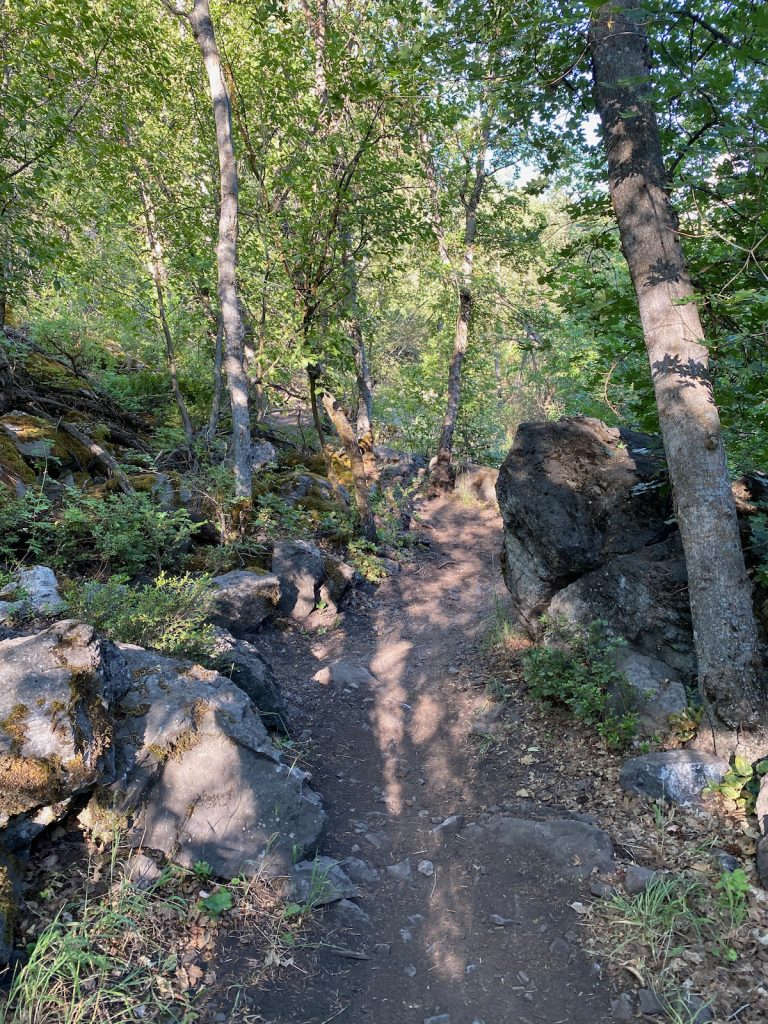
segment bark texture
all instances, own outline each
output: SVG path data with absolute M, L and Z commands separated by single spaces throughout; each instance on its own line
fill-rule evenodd
M 251 447 L 248 384 L 244 363 L 244 322 L 238 293 L 237 272 L 239 200 L 239 184 L 232 129 L 231 106 L 210 12 L 208 0 L 196 0 L 187 16 L 203 59 L 208 79 L 215 121 L 220 180 L 220 202 L 217 253 L 219 307 L 224 330 L 224 367 L 230 394 L 232 417 L 232 434 L 236 497 L 249 500 L 252 496 Z
M 194 438 L 194 432 L 188 410 L 179 384 L 175 348 L 166 310 L 165 295 L 165 284 L 167 276 L 160 239 L 157 230 L 155 211 L 150 190 L 137 172 L 139 179 L 139 188 L 145 224 L 145 231 L 157 301 L 158 313 L 165 343 L 166 357 L 173 395 L 178 409 L 187 443 L 191 445 Z
M 474 247 L 477 229 L 477 215 L 488 175 L 486 168 L 490 129 L 490 114 L 486 109 L 473 178 L 467 182 L 462 197 L 465 210 L 462 263 L 459 273 L 452 272 L 457 294 L 458 306 L 453 348 L 449 368 L 446 408 L 442 423 L 437 455 L 431 478 L 432 486 L 439 491 L 451 490 L 454 482 L 452 463 L 453 442 L 460 405 L 462 368 L 468 345 L 474 301 L 473 282 Z M 448 269 L 452 266 L 441 216 L 439 187 L 429 140 L 422 132 L 421 145 L 425 155 L 425 170 L 432 208 L 432 225 L 441 261 Z
M 370 508 L 368 484 L 360 448 L 351 425 L 343 410 L 332 395 L 325 393 L 322 397 L 322 404 L 334 427 L 350 460 L 356 502 L 362 533 L 367 540 L 377 544 L 378 539 L 374 516 Z
M 642 10 L 636 0 L 615 0 L 602 6 L 593 18 L 590 34 L 596 102 L 601 121 L 608 164 L 610 193 L 637 299 L 651 370 L 673 492 L 675 511 L 685 553 L 700 686 L 715 736 L 723 736 L 762 727 L 764 689 L 760 651 L 717 410 L 714 399 L 702 326 L 679 238 L 677 219 L 668 194 L 659 132 L 651 103 L 649 54 Z

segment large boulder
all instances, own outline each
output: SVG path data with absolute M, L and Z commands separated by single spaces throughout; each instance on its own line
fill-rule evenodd
M 64 815 L 74 796 L 115 778 L 114 729 L 110 709 L 126 692 L 131 682 L 122 658 L 114 645 L 98 637 L 91 626 L 66 619 L 35 635 L 13 638 L 0 642 L 0 798 L 0 833 L 3 845 L 12 850 L 23 849 L 42 829 Z
M 234 570 L 212 579 L 213 589 L 213 605 L 210 617 L 212 622 L 238 637 L 246 636 L 254 631 L 276 611 L 281 594 L 279 579 L 274 574 L 239 570 Z
M 356 579 L 355 570 L 346 563 L 309 542 L 303 541 L 278 542 L 273 550 L 272 571 L 279 578 L 281 591 L 279 609 L 281 613 L 298 621 L 306 619 L 321 600 L 335 612 Z
M 316 851 L 326 819 L 318 796 L 306 784 L 306 774 L 284 764 L 245 692 L 216 672 L 128 645 L 119 645 L 134 683 L 118 706 L 117 744 L 119 773 L 116 783 L 99 789 L 84 812 L 84 823 L 109 829 L 116 819 L 127 828 L 130 842 L 160 851 L 187 868 L 204 860 L 218 876 L 231 877 L 243 873 L 286 874 L 295 860 Z
M 585 574 L 598 569 L 615 557 L 633 552 L 663 538 L 669 531 L 666 521 L 672 512 L 668 498 L 656 484 L 664 465 L 654 438 L 608 426 L 595 419 L 583 417 L 563 418 L 559 421 L 524 423 L 519 427 L 514 444 L 500 470 L 496 491 L 504 526 L 503 570 L 513 603 L 522 621 L 535 628 L 536 617 L 547 610 L 554 594 Z
M 230 679 L 248 695 L 267 726 L 285 732 L 287 715 L 280 685 L 268 661 L 263 658 L 253 643 L 232 636 L 224 630 L 216 629 L 213 656 L 215 666 L 222 675 Z

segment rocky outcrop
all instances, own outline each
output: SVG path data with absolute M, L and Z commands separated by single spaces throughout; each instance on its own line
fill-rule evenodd
M 287 715 L 280 685 L 270 665 L 259 653 L 256 647 L 247 640 L 237 639 L 224 630 L 217 629 L 215 633 L 215 643 L 213 658 L 216 669 L 224 676 L 230 679 L 247 694 L 267 726 L 282 731 L 286 729 Z
M 622 678 L 622 683 L 609 693 L 610 707 L 617 716 L 634 711 L 639 715 L 638 730 L 643 735 L 665 737 L 670 731 L 670 716 L 679 715 L 685 711 L 689 703 L 685 688 L 679 679 L 669 677 L 669 664 L 622 646 L 612 652 L 612 659 Z
M 247 636 L 255 631 L 260 625 L 274 614 L 281 597 L 280 581 L 275 574 L 235 570 L 212 579 L 213 592 L 211 621 L 238 637 Z
M 335 612 L 356 580 L 355 570 L 344 562 L 313 544 L 305 541 L 292 541 L 275 544 L 271 569 L 280 582 L 281 594 L 279 604 L 280 613 L 299 621 L 306 619 L 321 600 Z
M 115 778 L 114 724 L 111 711 L 131 685 L 125 663 L 114 645 L 99 638 L 91 626 L 72 621 L 62 621 L 35 635 L 9 639 L 0 643 L 0 802 L 0 843 L 10 850 L 23 849 L 43 828 L 63 815 L 74 796 Z
M 630 708 L 640 712 L 641 733 L 669 733 L 669 717 L 687 706 L 685 687 L 695 682 L 696 668 L 684 556 L 674 520 L 666 477 L 666 465 L 658 439 L 621 428 L 610 428 L 596 419 L 574 417 L 552 422 L 523 423 L 499 474 L 497 493 L 504 524 L 503 572 L 520 622 L 536 638 L 540 637 L 542 615 L 582 631 L 597 619 L 604 623 L 609 634 L 624 639 L 628 645 L 618 654 L 629 683 Z
M 84 812 L 84 821 L 92 827 L 109 827 L 117 819 L 137 845 L 157 850 L 186 867 L 205 860 L 217 875 L 229 878 L 241 873 L 285 874 L 295 860 L 316 850 L 326 819 L 318 796 L 306 785 L 307 775 L 284 764 L 245 692 L 216 672 L 127 645 L 119 645 L 133 683 L 116 708 L 118 778 L 112 785 L 100 787 Z

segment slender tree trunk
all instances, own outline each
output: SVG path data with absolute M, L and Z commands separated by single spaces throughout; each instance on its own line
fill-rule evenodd
M 213 380 L 213 391 L 209 421 L 207 431 L 208 444 L 212 443 L 218 429 L 221 407 L 221 401 L 223 386 L 222 374 L 224 329 L 223 321 L 220 312 L 217 316 L 217 326 L 214 351 Z
M 372 412 L 373 402 L 371 377 L 362 326 L 358 292 L 357 268 L 351 245 L 349 231 L 345 229 L 342 234 L 343 252 L 342 256 L 347 292 L 346 298 L 348 315 L 347 332 L 352 343 L 355 365 L 358 403 L 357 404 L 356 429 L 358 439 L 365 445 L 372 447 L 373 442 L 372 421 Z
M 191 446 L 194 439 L 194 432 L 186 404 L 179 385 L 175 349 L 166 310 L 164 285 L 167 277 L 162 248 L 157 232 L 155 212 L 150 192 L 137 170 L 145 227 L 145 231 L 157 301 L 158 312 L 165 343 L 166 357 L 173 395 L 178 408 L 186 441 Z
M 244 362 L 244 323 L 238 291 L 237 272 L 239 200 L 239 181 L 233 141 L 230 98 L 226 85 L 210 12 L 208 0 L 194 0 L 193 7 L 187 15 L 206 68 L 215 120 L 220 179 L 219 231 L 217 253 L 219 307 L 224 329 L 224 366 L 231 399 L 233 449 L 236 497 L 250 501 L 252 494 L 252 481 L 248 383 Z
M 484 136 L 484 143 L 478 160 L 474 186 L 466 204 L 464 240 L 464 253 L 461 270 L 457 282 L 458 308 L 453 348 L 449 370 L 446 408 L 442 424 L 436 462 L 432 475 L 432 484 L 437 490 L 450 491 L 453 486 L 452 456 L 454 435 L 460 406 L 462 368 L 468 345 L 471 320 L 474 304 L 473 279 L 474 246 L 477 224 L 477 212 L 486 178 L 484 167 L 487 145 L 487 131 Z
M 693 290 L 680 243 L 676 216 L 668 194 L 659 134 L 651 102 L 649 56 L 642 11 L 637 0 L 615 0 L 602 6 L 593 18 L 590 33 L 596 101 L 602 124 L 612 201 L 636 295 L 649 358 L 674 499 L 675 511 L 685 554 L 700 685 L 717 743 L 734 745 L 733 732 L 760 728 L 764 698 L 759 645 L 718 416 L 708 371 L 709 358 Z
M 375 520 L 370 507 L 367 478 L 360 448 L 349 420 L 338 403 L 332 395 L 325 393 L 322 397 L 322 403 L 337 432 L 350 461 L 357 509 L 363 535 L 368 540 L 374 543 L 378 542 Z

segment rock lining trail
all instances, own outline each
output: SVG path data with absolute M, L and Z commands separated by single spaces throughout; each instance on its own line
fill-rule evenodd
M 295 962 L 267 992 L 240 988 L 243 1019 L 280 1024 L 322 1024 L 334 1020 L 364 1024 L 594 1024 L 611 1020 L 609 986 L 598 965 L 581 953 L 578 916 L 569 905 L 588 889 L 592 868 L 610 872 L 612 852 L 608 835 L 578 816 L 514 795 L 529 779 L 513 714 L 506 714 L 508 756 L 503 771 L 482 755 L 477 730 L 494 731 L 495 704 L 489 706 L 477 649 L 505 591 L 498 562 L 502 525 L 495 509 L 440 498 L 420 505 L 418 535 L 429 542 L 401 572 L 388 577 L 371 597 L 362 596 L 345 613 L 342 627 L 326 631 L 268 629 L 259 645 L 281 679 L 295 734 L 311 739 L 307 759 L 328 813 L 329 826 L 322 853 L 341 860 L 352 856 L 367 863 L 346 865 L 358 883 L 359 899 L 318 910 L 313 940 L 325 948 L 295 954 Z M 247 976 L 248 947 L 222 949 L 222 965 L 231 978 Z

